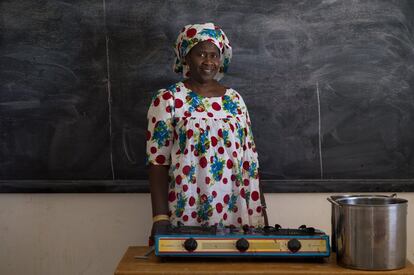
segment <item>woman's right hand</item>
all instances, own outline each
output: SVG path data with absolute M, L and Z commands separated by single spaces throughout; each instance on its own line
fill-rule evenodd
M 169 228 L 171 224 L 170 221 L 166 220 L 162 220 L 160 221 L 154 222 L 151 231 L 151 235 L 149 239 L 149 246 L 155 245 L 154 244 L 154 236 L 157 235 L 164 234 L 168 232 L 168 228 Z

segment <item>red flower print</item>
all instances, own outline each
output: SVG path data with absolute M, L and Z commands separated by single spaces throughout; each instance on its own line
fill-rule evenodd
M 259 193 L 257 191 L 253 191 L 251 195 L 251 197 L 253 201 L 257 201 L 259 198 Z
M 219 213 L 221 213 L 223 209 L 223 205 L 221 203 L 217 203 L 216 206 L 216 211 Z
M 223 201 L 225 204 L 229 204 L 228 203 L 230 199 L 230 198 L 229 194 L 226 194 L 223 199 Z
M 240 194 L 242 198 L 245 198 L 246 194 L 245 193 L 245 189 L 243 189 L 245 188 L 241 189 Z
M 181 108 L 183 105 L 183 101 L 179 99 L 175 99 L 175 108 Z
M 169 192 L 169 197 L 168 195 L 169 202 L 171 202 L 175 201 L 176 197 L 176 195 L 174 191 L 170 191 L 172 192 Z
M 193 206 L 195 203 L 195 199 L 192 195 L 189 199 L 189 206 Z
M 185 166 L 184 166 L 182 170 L 185 175 L 188 175 L 190 173 L 191 167 L 187 165 Z
M 165 156 L 163 155 L 158 155 L 156 158 L 156 162 L 159 164 L 164 164 L 166 159 L 165 160 Z
M 233 164 L 232 160 L 228 159 L 227 162 L 227 167 L 228 169 L 232 169 L 233 165 Z
M 212 107 L 215 111 L 220 111 L 221 110 L 221 106 L 216 102 L 215 102 L 211 105 Z
M 191 38 L 196 35 L 197 31 L 195 30 L 197 29 L 191 28 L 187 30 L 186 33 L 187 37 L 190 38 Z
M 218 141 L 216 137 L 212 136 L 211 139 L 211 143 L 214 148 L 217 144 L 218 142 Z
M 243 164 L 243 168 L 248 171 L 250 167 L 250 165 L 248 161 L 244 161 Z
M 164 93 L 162 96 L 163 99 L 166 100 L 170 99 L 172 96 L 171 92 L 167 91 L 169 92 Z
M 205 168 L 207 165 L 207 161 L 206 157 L 203 156 L 200 160 L 199 163 L 202 168 Z

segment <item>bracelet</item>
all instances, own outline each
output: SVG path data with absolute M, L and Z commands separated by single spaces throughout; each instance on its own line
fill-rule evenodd
M 164 214 L 159 214 L 161 215 L 157 215 L 153 217 L 153 223 L 160 221 L 165 220 L 169 221 L 169 216 Z

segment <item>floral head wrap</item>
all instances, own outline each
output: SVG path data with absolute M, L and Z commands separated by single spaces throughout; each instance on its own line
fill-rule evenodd
M 196 44 L 203 41 L 209 41 L 216 45 L 220 52 L 220 67 L 218 72 L 214 78 L 219 81 L 227 71 L 232 55 L 232 48 L 224 32 L 217 26 L 211 23 L 186 25 L 179 34 L 174 47 L 175 54 L 176 56 L 173 68 L 176 73 L 183 73 L 183 78 L 188 78 L 189 74 L 189 68 L 183 64 L 185 60 L 185 57 Z

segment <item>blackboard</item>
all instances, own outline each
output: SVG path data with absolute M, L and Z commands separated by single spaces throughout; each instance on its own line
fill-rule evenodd
M 343 1 L 330 0 L 258 1 L 235 0 L 219 1 L 141 1 L 81 0 L 77 1 L 3 0 L 0 6 L 0 192 L 148 192 L 145 158 L 146 113 L 152 96 L 156 91 L 180 80 L 179 76 L 172 72 L 173 53 L 172 46 L 180 29 L 186 24 L 214 22 L 222 27 L 233 45 L 233 59 L 223 83 L 237 90 L 244 98 L 252 118 L 253 130 L 259 154 L 261 175 L 267 192 L 414 191 L 414 0 L 365 0 Z

